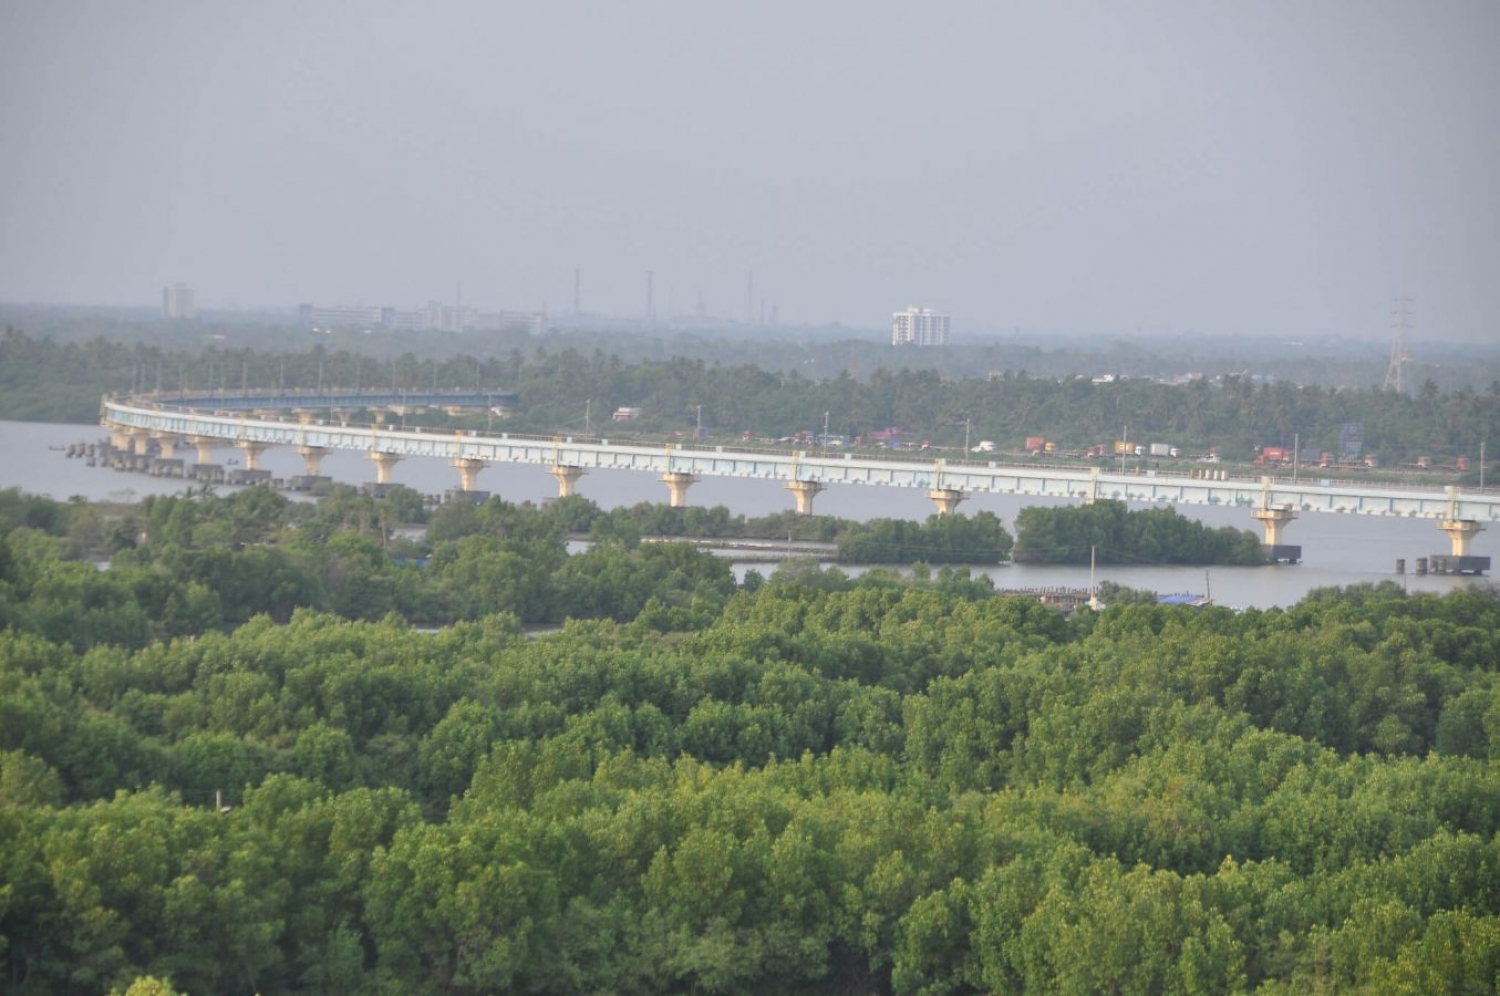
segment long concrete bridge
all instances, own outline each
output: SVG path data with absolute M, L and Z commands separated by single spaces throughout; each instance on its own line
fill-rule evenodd
M 231 446 L 242 452 L 246 471 L 257 473 L 259 455 L 272 446 L 290 446 L 306 461 L 307 480 L 318 480 L 321 459 L 331 451 L 360 451 L 374 463 L 377 485 L 386 484 L 394 464 L 409 456 L 447 460 L 458 472 L 462 492 L 476 492 L 479 473 L 492 462 L 542 465 L 557 479 L 560 496 L 572 495 L 581 476 L 598 468 L 658 473 L 673 507 L 685 506 L 690 485 L 706 475 L 783 481 L 801 514 L 811 514 L 815 497 L 830 485 L 869 485 L 924 489 L 940 514 L 951 513 L 969 494 L 990 493 L 1095 501 L 1101 499 L 1243 508 L 1263 526 L 1268 557 L 1296 560 L 1295 548 L 1282 543 L 1288 524 L 1302 512 L 1343 513 L 1432 519 L 1451 540 L 1452 560 L 1441 569 L 1484 570 L 1490 558 L 1468 555 L 1473 536 L 1500 518 L 1500 491 L 1425 488 L 1311 478 L 1231 476 L 1217 469 L 1186 473 L 1115 473 L 1095 467 L 1017 465 L 991 460 L 915 460 L 908 457 L 732 446 L 664 444 L 597 437 L 549 436 L 348 423 L 350 413 L 436 408 L 453 411 L 496 408 L 513 403 L 513 395 L 325 392 L 316 395 L 140 396 L 103 402 L 102 421 L 119 449 L 144 456 L 154 444 L 162 460 L 173 461 L 177 445 L 194 446 L 199 463 L 184 474 L 213 466 L 213 448 Z

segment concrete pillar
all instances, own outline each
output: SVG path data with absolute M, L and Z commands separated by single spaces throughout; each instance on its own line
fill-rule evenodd
M 367 456 L 375 463 L 377 474 L 377 484 L 390 484 L 390 474 L 394 467 L 402 458 L 400 454 L 371 450 Z
M 478 458 L 460 458 L 452 460 L 452 466 L 460 472 L 461 491 L 468 492 L 475 491 L 479 472 L 487 466 L 486 461 Z
M 1485 527 L 1477 520 L 1467 520 L 1450 518 L 1442 520 L 1438 523 L 1438 528 L 1450 536 L 1453 557 L 1467 557 L 1470 540 Z
M 186 441 L 196 448 L 199 464 L 211 464 L 213 460 L 213 447 L 218 440 L 214 437 L 196 435 L 186 437 Z
M 794 480 L 788 482 L 785 486 L 794 496 L 797 515 L 812 516 L 814 498 L 825 489 L 826 485 L 820 482 L 805 480 Z
M 131 447 L 131 437 L 127 428 L 114 424 L 108 424 L 108 429 L 111 445 L 116 451 L 129 451 Z
M 576 482 L 585 474 L 582 467 L 559 465 L 554 465 L 550 471 L 557 481 L 559 490 L 559 497 L 569 497 L 574 495 Z
M 960 502 L 967 497 L 960 489 L 938 487 L 928 491 L 927 497 L 935 503 L 939 515 L 946 515 L 953 514 Z
M 1265 545 L 1273 547 L 1281 545 L 1282 531 L 1288 523 L 1296 517 L 1294 511 L 1289 508 L 1274 507 L 1257 509 L 1253 513 L 1255 518 L 1261 522 L 1265 533 Z
M 1100 468 L 1096 465 L 1090 467 L 1090 480 L 1088 486 L 1088 490 L 1084 498 L 1083 503 L 1087 505 L 1093 504 L 1098 500 L 1099 488 Z
M 243 439 L 235 440 L 235 446 L 245 454 L 245 468 L 249 470 L 258 470 L 260 454 L 270 447 L 268 443 Z
M 145 455 L 147 451 L 150 437 L 146 429 L 126 429 L 126 443 L 124 448 L 127 453 L 135 455 Z
M 330 413 L 334 419 L 342 425 L 347 425 L 352 409 L 345 407 L 336 407 L 330 409 Z
M 304 445 L 295 446 L 295 452 L 304 459 L 305 463 L 307 476 L 312 477 L 320 476 L 321 459 L 330 451 L 327 447 Z
M 307 425 L 314 421 L 316 410 L 311 408 L 301 407 L 293 408 L 293 410 L 300 424 Z
M 669 506 L 675 508 L 687 507 L 687 489 L 697 481 L 697 476 L 687 472 L 667 472 L 659 479 L 669 487 Z
M 157 439 L 159 448 L 159 456 L 163 459 L 173 459 L 175 455 L 175 447 L 178 437 L 175 433 L 166 432 L 153 433 L 153 438 Z

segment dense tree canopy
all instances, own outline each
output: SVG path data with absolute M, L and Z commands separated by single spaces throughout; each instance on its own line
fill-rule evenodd
M 1144 564 L 1247 565 L 1265 562 L 1260 539 L 1253 532 L 1227 527 L 1215 529 L 1180 514 L 1170 507 L 1129 510 L 1123 501 L 1103 500 L 1085 505 L 1059 507 L 1027 506 L 1018 513 L 1016 523 L 1018 537 L 1013 556 L 1020 563 L 1084 564 L 1090 561 L 1091 551 L 1099 564 Z
M 497 503 L 471 512 L 434 547 L 429 565 L 393 567 L 379 521 L 355 496 L 334 496 L 288 529 L 271 496 L 154 500 L 135 515 L 111 571 L 68 560 L 72 509 L 0 498 L 0 890 L 0 988 L 16 993 L 569 992 L 1484 992 L 1500 978 L 1500 596 L 1478 585 L 1438 598 L 1388 585 L 1316 592 L 1293 609 L 1249 612 L 1128 604 L 1070 618 L 947 569 L 908 581 L 880 568 L 857 578 L 804 563 L 736 585 L 712 559 L 684 545 L 603 541 L 586 555 L 555 552 L 565 524 Z M 429 615 L 463 620 L 428 633 L 377 607 L 410 605 L 406 572 L 422 572 Z M 574 616 L 558 632 L 532 639 L 520 630 L 518 608 Z

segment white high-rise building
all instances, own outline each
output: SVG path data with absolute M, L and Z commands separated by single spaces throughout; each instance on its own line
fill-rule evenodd
M 195 291 L 184 283 L 177 283 L 163 288 L 162 301 L 163 316 L 170 319 L 196 319 Z
M 949 344 L 951 319 L 948 314 L 936 312 L 927 308 L 910 307 L 904 311 L 892 313 L 892 345 L 941 346 Z

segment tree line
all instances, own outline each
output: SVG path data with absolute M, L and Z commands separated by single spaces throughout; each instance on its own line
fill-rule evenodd
M 907 443 L 931 442 L 952 449 L 985 438 L 1009 451 L 1040 435 L 1069 453 L 1127 438 L 1175 444 L 1186 453 L 1204 455 L 1213 446 L 1225 460 L 1249 461 L 1263 445 L 1337 453 L 1343 425 L 1361 425 L 1365 453 L 1389 464 L 1410 464 L 1425 456 L 1435 465 L 1453 467 L 1464 456 L 1471 467 L 1453 478 L 1477 481 L 1480 443 L 1500 438 L 1500 379 L 1481 386 L 1466 382 L 1444 390 L 1429 376 L 1409 395 L 1370 386 L 1332 387 L 1230 373 L 1170 384 L 1139 377 L 1096 383 L 1073 368 L 1039 377 L 1022 366 L 965 365 L 948 376 L 896 354 L 857 378 L 841 367 L 810 377 L 797 368 L 749 363 L 731 342 L 714 342 L 697 358 L 647 351 L 627 361 L 617 352 L 574 348 L 572 337 L 497 339 L 486 354 L 421 355 L 409 351 L 375 356 L 354 348 L 259 351 L 216 341 L 198 350 L 94 339 L 82 343 L 32 337 L 11 328 L 0 341 L 0 418 L 86 422 L 96 420 L 100 394 L 136 390 L 235 392 L 242 387 L 306 390 L 322 387 L 516 392 L 520 405 L 505 427 L 529 432 L 609 435 L 695 433 L 699 420 L 713 438 L 775 440 L 828 425 L 832 433 L 852 439 L 893 427 Z M 420 424 L 494 428 L 490 415 L 453 419 L 436 413 L 412 418 Z M 642 419 L 623 425 L 609 420 L 619 407 L 640 408 Z

